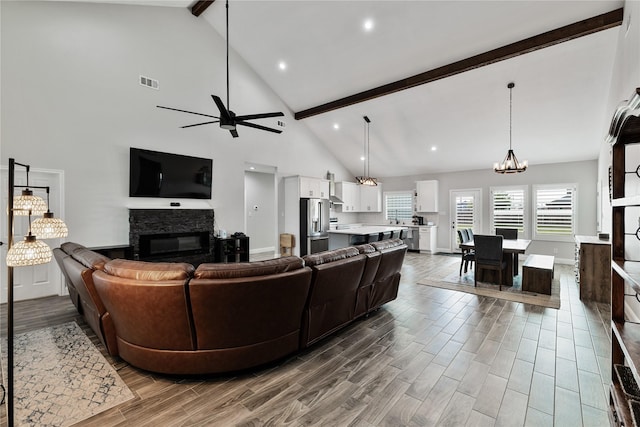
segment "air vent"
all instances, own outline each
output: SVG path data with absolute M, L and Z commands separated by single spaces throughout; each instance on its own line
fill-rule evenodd
M 140 85 L 154 89 L 159 90 L 159 81 L 151 78 L 140 75 L 139 77 L 139 81 Z

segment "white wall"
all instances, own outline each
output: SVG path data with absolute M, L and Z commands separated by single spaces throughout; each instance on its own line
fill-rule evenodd
M 602 135 L 602 143 L 600 153 L 598 170 L 602 191 L 602 201 L 601 230 L 605 232 L 611 232 L 611 206 L 608 195 L 608 169 L 611 164 L 611 147 L 604 141 L 612 117 L 617 107 L 630 98 L 640 84 L 640 1 L 625 1 L 623 21 L 619 35 L 614 63 L 606 115 Z
M 255 252 L 275 251 L 276 246 L 275 235 L 273 228 L 276 220 L 276 216 L 274 174 L 246 171 L 245 174 L 245 208 L 247 228 L 246 234 L 250 237 L 250 249 L 252 253 Z
M 37 168 L 64 170 L 66 175 L 66 221 L 70 230 L 68 239 L 90 246 L 128 243 L 128 207 L 168 207 L 169 200 L 128 198 L 128 152 L 130 146 L 214 158 L 213 199 L 208 203 L 183 200 L 183 207 L 214 207 L 217 227 L 244 232 L 244 177 L 245 161 L 277 167 L 281 175 L 298 174 L 323 177 L 330 168 L 339 181 L 350 176 L 344 167 L 308 130 L 305 124 L 294 120 L 291 111 L 238 56 L 231 52 L 231 108 L 239 114 L 285 111 L 286 130 L 280 135 L 240 127 L 237 140 L 214 124 L 182 130 L 179 126 L 199 122 L 198 116 L 157 109 L 156 104 L 216 115 L 217 110 L 209 94 L 217 94 L 225 99 L 225 42 L 206 21 L 193 17 L 187 8 L 174 8 L 85 3 L 1 1 L 1 87 L 1 163 L 6 164 L 9 156 Z M 139 74 L 160 80 L 160 90 L 149 89 L 138 84 Z M 266 125 L 276 125 L 274 119 L 262 121 Z
M 482 190 L 482 232 L 489 234 L 490 186 L 529 185 L 529 199 L 531 200 L 531 186 L 541 184 L 561 184 L 578 183 L 578 202 L 577 235 L 594 235 L 596 231 L 596 200 L 597 160 L 556 164 L 532 165 L 524 173 L 513 175 L 501 175 L 494 173 L 489 164 L 487 170 L 434 174 L 429 174 L 399 177 L 384 177 L 384 191 L 403 191 L 415 189 L 415 181 L 434 179 L 439 180 L 439 214 L 425 214 L 425 220 L 434 221 L 438 227 L 437 247 L 440 251 L 451 247 L 450 236 L 450 205 L 449 198 L 450 190 L 461 189 L 474 189 L 478 188 Z M 528 252 L 554 255 L 563 260 L 574 260 L 574 244 L 566 242 L 533 241 Z M 371 223 L 383 223 L 383 214 L 366 214 L 358 214 L 356 221 Z M 554 247 L 558 249 L 557 253 L 554 252 Z

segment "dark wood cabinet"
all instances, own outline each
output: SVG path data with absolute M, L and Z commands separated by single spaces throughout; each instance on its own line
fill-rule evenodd
M 235 262 L 249 262 L 249 236 L 240 236 L 242 237 L 214 238 L 214 262 L 226 263 Z
M 599 239 L 595 236 L 581 236 L 575 235 L 576 247 L 576 256 L 577 266 L 576 277 L 579 283 L 580 295 L 580 299 L 584 301 L 586 300 L 606 303 L 610 303 L 611 291 L 611 245 L 609 241 Z

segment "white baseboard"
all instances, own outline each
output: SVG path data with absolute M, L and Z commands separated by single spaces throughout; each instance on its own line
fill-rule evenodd
M 258 248 L 252 249 L 250 250 L 250 254 L 264 253 L 267 252 L 275 252 L 275 247 L 266 247 L 264 248 Z

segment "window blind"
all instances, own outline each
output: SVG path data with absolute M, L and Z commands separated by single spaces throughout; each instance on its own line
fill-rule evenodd
M 522 235 L 525 231 L 525 191 L 522 187 L 517 189 L 496 189 L 492 190 L 492 229 L 499 228 L 516 228 Z
M 562 187 L 543 187 L 535 189 L 535 231 L 537 235 L 550 237 L 557 236 L 570 236 L 574 234 L 575 222 L 574 218 L 576 197 L 575 187 L 560 186 Z
M 405 220 L 411 220 L 413 213 L 413 196 L 411 192 L 405 193 L 389 193 L 385 194 L 385 220 L 396 220 L 400 221 Z

